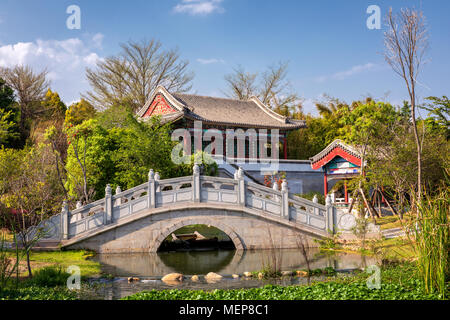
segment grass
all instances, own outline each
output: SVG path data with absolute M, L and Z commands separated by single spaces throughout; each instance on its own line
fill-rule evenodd
M 36 271 L 44 267 L 53 266 L 60 266 L 65 269 L 71 265 L 75 265 L 80 267 L 82 277 L 91 277 L 100 275 L 101 273 L 100 263 L 97 262 L 90 259 L 88 259 L 94 255 L 92 252 L 81 250 L 74 251 L 59 251 L 37 252 L 32 252 L 30 258 L 33 271 Z M 11 251 L 10 252 L 11 259 L 15 257 L 15 253 Z M 26 272 L 21 270 L 21 277 L 27 274 Z M 25 261 L 21 261 L 22 264 Z
M 324 282 L 316 282 L 308 286 L 278 286 L 270 285 L 260 288 L 204 291 L 202 290 L 158 290 L 144 291 L 124 298 L 124 300 L 237 300 L 350 300 L 406 300 L 429 299 L 442 299 L 441 295 L 434 293 L 426 293 L 423 289 L 421 283 L 416 274 L 416 265 L 410 263 L 406 263 L 399 265 L 388 265 L 381 268 L 381 289 L 369 289 L 366 282 L 369 275 L 363 272 L 351 277 L 346 276 L 338 278 L 331 278 L 332 280 Z

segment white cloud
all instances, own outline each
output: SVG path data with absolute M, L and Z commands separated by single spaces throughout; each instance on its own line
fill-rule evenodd
M 173 11 L 177 13 L 187 13 L 191 15 L 207 15 L 215 12 L 222 13 L 226 10 L 220 5 L 223 0 L 181 0 L 181 2 L 174 7 Z
M 77 38 L 71 38 L 63 40 L 43 40 L 39 39 L 33 42 L 21 42 L 0 46 L 0 67 L 11 67 L 15 65 L 30 65 L 35 71 L 40 71 L 46 68 L 48 72 L 48 78 L 52 81 L 51 85 L 52 89 L 57 91 L 65 102 L 79 100 L 80 94 L 88 89 L 88 85 L 85 79 L 85 67 L 94 67 L 96 63 L 101 57 L 93 50 L 101 41 L 103 37 L 98 34 L 89 39 L 90 45 Z
M 316 78 L 316 82 L 324 82 L 331 79 L 332 80 L 344 80 L 352 76 L 366 71 L 370 71 L 374 70 L 379 66 L 373 63 L 366 63 L 368 64 L 361 65 L 357 65 L 347 70 L 335 73 L 331 75 L 327 75 L 318 77 Z
M 212 59 L 206 59 L 198 58 L 197 61 L 198 62 L 205 65 L 209 64 L 222 63 L 222 64 L 226 62 L 222 59 L 210 58 Z

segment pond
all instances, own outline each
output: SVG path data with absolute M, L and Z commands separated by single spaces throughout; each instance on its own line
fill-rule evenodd
M 249 250 L 245 251 L 227 250 L 144 253 L 110 254 L 99 254 L 93 258 L 100 263 L 103 272 L 112 275 L 113 279 L 109 280 L 103 279 L 94 281 L 101 284 L 98 294 L 107 299 L 117 299 L 143 290 L 160 289 L 199 289 L 204 290 L 261 287 L 267 284 L 289 285 L 298 284 L 307 284 L 308 279 L 300 277 L 290 277 L 278 279 L 263 280 L 241 277 L 233 280 L 232 274 L 242 274 L 247 271 L 255 271 L 263 269 L 275 255 L 281 266 L 281 270 L 296 270 L 307 269 L 306 259 L 298 249 L 280 249 L 276 250 Z M 337 270 L 346 271 L 363 268 L 377 263 L 374 258 L 352 253 L 341 253 L 331 254 L 322 252 L 315 248 L 309 248 L 307 256 L 311 269 L 331 267 Z M 220 282 L 209 283 L 201 277 L 199 282 L 190 281 L 190 275 L 204 275 L 210 272 L 215 272 L 225 277 Z M 162 276 L 174 272 L 181 273 L 188 278 L 178 284 L 167 284 L 161 281 Z M 140 280 L 129 283 L 127 277 L 136 277 Z M 320 280 L 326 277 L 314 277 L 314 280 Z

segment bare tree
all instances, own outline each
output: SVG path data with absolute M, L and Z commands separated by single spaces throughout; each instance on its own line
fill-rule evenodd
M 288 62 L 279 62 L 279 63 L 268 67 L 266 71 L 262 73 L 260 78 L 258 81 L 258 73 L 252 73 L 246 72 L 242 66 L 233 69 L 233 73 L 226 75 L 224 80 L 227 82 L 228 90 L 224 93 L 229 97 L 241 100 L 247 100 L 252 96 L 256 96 L 265 104 L 274 109 L 282 107 L 295 107 L 298 105 L 299 99 L 298 95 L 292 90 L 290 83 L 287 79 Z
M 193 74 L 187 70 L 189 62 L 180 60 L 178 49 L 164 50 L 160 42 L 154 40 L 137 42 L 130 41 L 121 45 L 122 50 L 120 54 L 99 61 L 95 69 L 86 68 L 86 75 L 92 89 L 93 90 L 86 93 L 85 99 L 87 100 L 97 108 L 102 109 L 116 103 L 126 102 L 130 103 L 134 110 L 142 107 L 149 98 L 151 94 L 158 85 L 164 85 L 166 89 L 181 92 L 189 91 L 191 88 L 191 82 L 193 78 Z
M 416 121 L 416 87 L 418 75 L 423 62 L 424 55 L 428 46 L 428 31 L 425 25 L 423 13 L 414 9 L 402 9 L 398 15 L 394 15 L 390 7 L 387 19 L 389 29 L 385 33 L 384 37 L 385 49 L 385 59 L 395 72 L 402 77 L 406 84 L 410 100 L 410 105 L 411 121 L 417 149 L 417 160 L 418 164 L 417 171 L 417 198 L 420 203 L 422 188 L 422 144 L 419 137 Z
M 27 119 L 32 119 L 40 112 L 42 108 L 40 103 L 44 98 L 50 83 L 47 79 L 48 72 L 45 69 L 40 72 L 34 72 L 30 66 L 17 65 L 17 66 L 10 68 L 0 68 L 0 76 L 6 81 L 7 85 L 13 89 L 18 100 L 21 115 L 19 124 L 21 132 L 24 133 Z

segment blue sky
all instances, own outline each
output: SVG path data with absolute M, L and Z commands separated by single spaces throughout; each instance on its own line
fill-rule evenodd
M 10 66 L 18 63 L 29 64 L 38 70 L 46 67 L 50 73 L 53 89 L 59 92 L 63 100 L 68 103 L 78 100 L 81 92 L 90 89 L 84 75 L 84 68 L 94 66 L 97 60 L 120 52 L 119 44 L 127 41 L 154 38 L 160 40 L 166 48 L 178 48 L 182 58 L 190 61 L 190 70 L 194 71 L 193 92 L 204 95 L 223 96 L 225 87 L 224 75 L 231 72 L 233 67 L 241 65 L 249 72 L 264 71 L 267 66 L 282 61 L 289 61 L 289 81 L 303 99 L 306 111 L 315 113 L 314 103 L 325 94 L 350 102 L 368 95 L 398 104 L 407 97 L 405 85 L 383 60 L 383 34 L 385 27 L 383 21 L 381 30 L 369 30 L 366 25 L 368 5 L 379 5 L 383 18 L 391 5 L 395 9 L 414 6 L 423 10 L 430 30 L 430 47 L 427 54 L 428 61 L 420 75 L 419 97 L 449 95 L 450 53 L 450 1 L 419 1 L 381 1 L 377 0 L 329 1 L 199 0 L 130 0 L 126 1 L 0 0 L 0 66 Z M 75 4 L 81 8 L 81 30 L 71 30 L 66 27 L 66 7 Z

